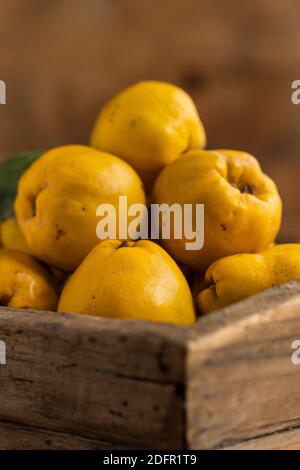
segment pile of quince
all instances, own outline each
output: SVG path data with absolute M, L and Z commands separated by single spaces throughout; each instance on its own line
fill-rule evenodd
M 187 93 L 172 84 L 151 81 L 139 83 L 124 90 L 107 103 L 100 112 L 91 134 L 90 146 L 71 145 L 38 152 L 21 154 L 2 163 L 0 170 L 0 209 L 1 229 L 0 270 L 0 304 L 9 307 L 59 311 L 122 319 L 137 319 L 188 325 L 195 321 L 196 312 L 207 313 L 294 278 L 300 276 L 300 244 L 274 245 L 281 224 L 282 202 L 275 184 L 261 169 L 257 160 L 248 153 L 232 150 L 205 150 L 206 134 L 195 106 Z M 156 241 L 128 239 L 127 233 L 119 239 L 99 241 L 96 234 L 97 218 L 96 211 L 99 204 L 111 204 L 118 211 L 119 196 L 127 196 L 128 204 L 164 203 L 170 205 L 205 204 L 204 247 L 198 250 L 186 250 L 186 239 L 178 239 L 171 235 L 169 239 Z

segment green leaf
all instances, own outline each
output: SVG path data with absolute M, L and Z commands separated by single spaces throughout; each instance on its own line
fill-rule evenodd
M 32 163 L 40 157 L 45 152 L 42 150 L 36 150 L 34 151 L 26 151 L 13 156 L 6 160 L 0 163 L 0 221 L 12 216 L 14 213 L 14 202 L 17 192 L 18 182 L 23 173 L 30 167 Z

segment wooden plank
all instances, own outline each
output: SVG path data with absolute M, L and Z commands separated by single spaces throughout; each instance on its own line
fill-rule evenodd
M 38 448 L 43 448 L 45 433 L 56 435 L 53 445 L 59 445 L 59 436 L 64 435 L 65 447 L 71 444 L 74 435 L 74 446 L 112 444 L 119 448 L 228 448 L 236 446 L 255 445 L 257 440 L 300 425 L 300 405 L 297 400 L 300 383 L 299 368 L 291 364 L 292 342 L 300 337 L 300 281 L 294 281 L 203 318 L 191 329 L 137 322 L 115 321 L 75 315 L 0 309 L 0 338 L 7 343 L 7 365 L 0 367 L 0 447 L 1 433 L 8 434 L 2 445 L 7 448 L 18 443 L 11 437 L 15 425 L 20 445 L 27 445 L 26 433 L 34 434 Z M 296 437 L 289 446 L 296 447 L 298 443 Z M 260 445 L 272 445 L 265 440 Z
M 290 283 L 265 292 L 233 306 L 225 309 L 203 319 L 192 332 L 187 361 L 187 387 L 186 398 L 187 440 L 189 448 L 211 448 L 229 446 L 242 441 L 298 426 L 300 425 L 300 402 L 299 398 L 300 376 L 300 368 L 292 364 L 291 357 L 293 351 L 291 347 L 293 341 L 300 338 L 300 280 Z
M 300 450 L 300 430 L 296 429 L 285 432 L 277 433 L 267 436 L 261 438 L 255 439 L 240 443 L 236 445 L 224 448 L 223 450 Z
M 7 364 L 0 367 L 0 420 L 85 436 L 106 441 L 135 446 L 169 448 L 181 446 L 183 437 L 183 389 L 185 349 L 183 339 L 185 330 L 167 325 L 158 325 L 141 322 L 114 321 L 76 315 L 26 311 L 14 311 L 0 308 L 0 339 L 7 343 Z
M 113 320 L 97 317 L 26 310 L 18 311 L 0 306 L 0 339 L 8 341 L 8 353 L 13 353 L 15 358 L 19 355 L 28 357 L 31 353 L 31 348 L 36 348 L 44 357 L 45 361 L 59 363 L 63 355 L 73 361 L 82 361 L 82 365 L 93 364 L 101 359 L 99 366 L 103 372 L 119 373 L 126 376 L 135 376 L 142 379 L 165 382 L 181 382 L 184 375 L 184 365 L 181 359 L 185 344 L 185 335 L 186 329 L 168 324 L 161 324 L 149 323 L 141 321 Z M 51 346 L 51 358 L 48 354 Z
M 126 447 L 109 442 L 101 441 L 65 433 L 46 430 L 29 426 L 24 426 L 11 423 L 0 423 L 0 450 L 117 450 L 129 449 Z

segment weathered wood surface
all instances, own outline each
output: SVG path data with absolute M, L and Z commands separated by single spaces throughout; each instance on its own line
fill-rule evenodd
M 12 310 L 0 307 L 0 339 L 7 342 L 7 364 L 0 367 L 0 448 L 71 448 L 175 448 L 207 449 L 214 448 L 295 448 L 299 447 L 300 407 L 299 395 L 300 383 L 300 367 L 291 363 L 292 342 L 300 338 L 300 280 L 263 293 L 199 320 L 195 327 L 189 329 L 134 321 L 117 321 L 76 315 Z
M 142 322 L 113 321 L 96 318 L 43 312 L 17 311 L 0 308 L 0 338 L 7 343 L 7 364 L 0 367 L 0 427 L 2 422 L 33 426 L 54 432 L 59 431 L 114 443 L 149 448 L 181 447 L 183 438 L 183 391 L 185 350 L 183 344 L 181 329 L 166 325 L 148 325 Z
M 300 426 L 300 366 L 293 365 L 291 361 L 292 349 L 292 342 L 300 338 L 300 280 L 288 284 L 263 293 L 205 318 L 196 326 L 191 336 L 187 364 L 186 418 L 187 426 L 187 443 L 190 448 L 212 448 L 227 447 L 243 441 Z
M 222 449 L 225 450 L 287 450 L 300 450 L 300 429 L 290 430 L 289 431 L 276 433 L 256 439 L 251 440 L 243 442 L 233 446 Z
M 61 432 L 55 432 L 30 426 L 26 426 L 10 423 L 0 423 L 0 451 L 3 450 L 119 450 L 128 449 L 128 447 L 110 442 L 101 441 L 79 436 L 74 434 L 69 434 Z

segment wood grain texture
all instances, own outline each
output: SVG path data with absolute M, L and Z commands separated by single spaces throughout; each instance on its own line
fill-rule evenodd
M 12 423 L 2 423 L 0 425 L 0 450 L 84 450 L 119 450 L 128 449 L 128 447 L 122 447 L 120 444 L 116 445 L 114 443 L 101 441 L 62 432 L 55 432 L 30 426 L 24 426 Z
M 183 437 L 183 387 L 185 350 L 183 346 L 181 329 L 166 325 L 148 325 L 142 322 L 113 321 L 96 318 L 46 312 L 16 311 L 0 307 L 0 338 L 6 342 L 8 363 L 0 368 L 0 423 L 3 421 L 61 432 L 76 434 L 90 438 L 134 446 L 169 448 L 181 446 Z
M 110 448 L 182 449 L 243 448 L 274 447 L 297 448 L 299 444 L 300 410 L 299 391 L 300 383 L 299 366 L 291 364 L 292 342 L 300 338 L 300 279 L 270 290 L 200 319 L 193 328 L 181 328 L 169 325 L 132 321 L 122 321 L 47 312 L 20 311 L 0 307 L 0 338 L 7 344 L 7 364 L 0 367 L 0 448 L 18 447 L 18 441 L 21 448 L 45 448 L 48 444 L 54 448 Z
M 190 448 L 218 448 L 300 425 L 300 404 L 299 395 L 300 379 L 299 368 L 291 363 L 292 342 L 300 338 L 300 280 L 265 292 L 207 317 L 200 322 L 192 334 L 187 365 L 187 441 Z
M 251 440 L 240 443 L 231 447 L 224 448 L 223 450 L 247 450 L 245 451 L 253 450 L 257 451 L 258 450 L 300 450 L 300 429 L 290 430 L 289 431 L 276 433 L 256 439 Z

